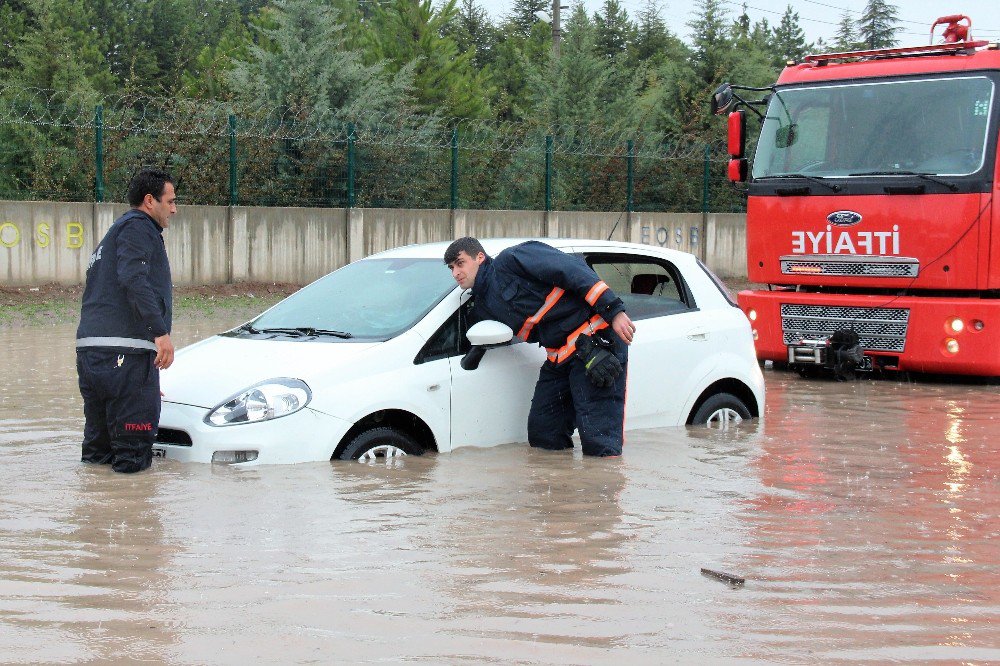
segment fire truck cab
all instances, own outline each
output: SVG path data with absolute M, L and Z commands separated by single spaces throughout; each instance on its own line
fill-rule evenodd
M 842 376 L 869 369 L 996 376 L 1000 374 L 1000 267 L 1000 208 L 993 200 L 1000 194 L 998 144 L 1000 49 L 997 44 L 971 40 L 967 16 L 949 16 L 934 24 L 947 24 L 944 44 L 808 56 L 800 63 L 788 64 L 775 84 L 766 88 L 724 85 L 713 94 L 713 111 L 729 114 L 729 180 L 747 182 L 747 279 L 765 287 L 741 292 L 737 299 L 753 326 L 758 357 L 804 369 L 827 367 Z M 747 110 L 759 116 L 761 128 L 751 165 L 745 157 Z

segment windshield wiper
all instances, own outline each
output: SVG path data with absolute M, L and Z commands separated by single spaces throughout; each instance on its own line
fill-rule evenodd
M 343 331 L 305 327 L 296 329 L 308 335 L 315 336 L 329 336 L 347 339 L 354 337 L 352 333 Z
M 939 184 L 946 187 L 951 191 L 958 191 L 958 186 L 951 182 L 945 181 L 927 173 L 902 170 L 895 170 L 893 171 L 874 171 L 854 173 L 848 174 L 851 176 L 882 176 L 891 175 L 914 176 Z
M 297 337 L 301 337 L 307 335 L 301 328 L 288 328 L 274 327 L 272 328 L 265 328 L 257 330 L 257 333 L 266 333 L 283 334 Z
M 232 332 L 244 332 L 252 334 L 256 334 L 261 332 L 252 326 L 252 323 L 248 322 L 233 330 Z
M 258 333 L 270 333 L 283 334 L 298 337 L 309 336 L 307 337 L 328 336 L 338 337 L 346 339 L 354 337 L 352 333 L 326 329 L 319 329 L 311 327 L 275 327 L 273 328 L 266 328 L 255 331 Z
M 834 192 L 839 192 L 842 188 L 838 185 L 825 182 L 822 178 L 803 174 L 781 174 L 779 175 L 774 175 L 764 176 L 754 179 L 756 180 L 779 179 L 803 179 L 826 187 Z

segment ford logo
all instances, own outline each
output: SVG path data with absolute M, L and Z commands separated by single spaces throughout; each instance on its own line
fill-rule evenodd
M 831 212 L 826 218 L 832 225 L 842 227 L 855 225 L 861 222 L 862 218 L 861 214 L 853 211 L 845 210 Z

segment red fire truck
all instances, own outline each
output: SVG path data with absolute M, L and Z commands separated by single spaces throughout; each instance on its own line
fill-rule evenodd
M 792 365 L 805 373 L 827 367 L 842 375 L 866 369 L 1000 376 L 1000 225 L 998 131 L 1000 120 L 1000 46 L 971 38 L 969 18 L 959 15 L 940 18 L 933 26 L 946 25 L 943 44 L 808 56 L 800 63 L 788 64 L 773 87 L 761 88 L 723 84 L 712 97 L 714 112 L 728 113 L 729 179 L 747 183 L 747 245 L 748 279 L 767 288 L 741 292 L 737 299 L 753 326 L 758 358 Z M 761 129 L 750 169 L 745 154 L 747 110 L 759 117 Z

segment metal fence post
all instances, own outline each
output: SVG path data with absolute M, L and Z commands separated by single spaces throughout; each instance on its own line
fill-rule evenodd
M 451 210 L 458 209 L 458 132 L 457 128 L 453 128 L 451 140 L 451 178 L 450 201 Z
M 355 126 L 353 122 L 348 124 L 347 181 L 347 208 L 354 208 L 355 201 Z
M 704 148 L 703 186 L 702 201 L 702 213 L 707 216 L 709 209 L 709 193 L 710 171 L 710 145 L 706 144 Z
M 235 114 L 229 114 L 229 206 L 236 206 L 238 202 L 237 187 L 237 145 L 236 130 L 237 122 Z
M 700 244 L 698 255 L 702 261 L 707 263 L 707 238 L 709 206 L 710 159 L 710 145 L 705 143 L 704 152 L 703 183 L 702 206 L 702 221 L 699 240 Z
M 626 213 L 631 213 L 634 205 L 634 159 L 635 155 L 634 148 L 634 141 L 630 138 L 627 142 L 627 180 L 626 184 L 627 188 L 626 209 Z
M 103 120 L 103 105 L 97 105 L 95 109 L 95 199 L 97 203 L 103 203 L 105 194 L 104 173 Z
M 552 210 L 552 172 L 553 150 L 553 138 L 550 134 L 546 136 L 545 161 L 545 211 L 548 212 Z

